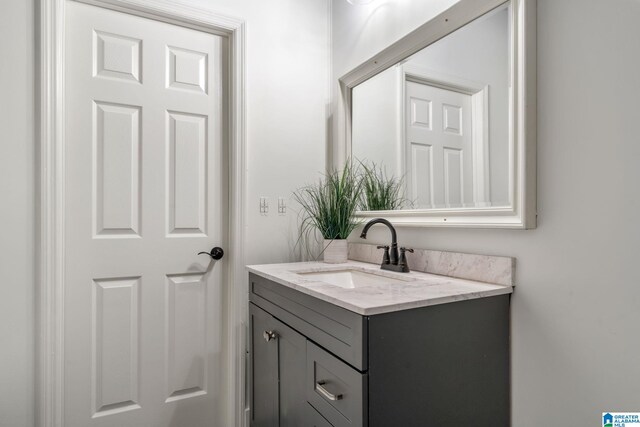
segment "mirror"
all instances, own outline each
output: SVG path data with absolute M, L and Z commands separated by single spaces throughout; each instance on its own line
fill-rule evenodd
M 477 226 L 531 228 L 535 225 L 535 112 L 532 108 L 535 93 L 534 64 L 531 1 L 515 0 L 504 2 L 477 0 L 463 0 L 341 79 L 348 118 L 346 157 L 359 161 L 379 178 L 399 187 L 396 203 L 386 208 L 393 211 L 361 212 L 362 216 L 383 216 L 397 224 Z M 423 46 L 415 46 L 415 38 L 424 33 Z
M 404 207 L 420 209 L 509 206 L 508 178 L 510 80 L 509 5 L 504 5 L 452 33 L 354 88 L 352 94 L 352 157 L 368 164 L 374 164 L 390 175 L 401 179 L 404 186 Z

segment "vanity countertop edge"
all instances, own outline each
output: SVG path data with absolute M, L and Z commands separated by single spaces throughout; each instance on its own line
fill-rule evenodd
M 396 273 L 380 270 L 379 265 L 351 260 L 340 264 L 329 264 L 322 262 L 301 262 L 255 265 L 247 265 L 248 271 L 269 280 L 364 316 L 374 315 L 447 303 L 509 294 L 513 292 L 513 286 L 509 286 L 420 272 Z M 355 288 L 344 288 L 316 280 L 306 278 L 298 273 L 339 271 L 354 270 L 407 281 L 401 284 L 378 284 Z

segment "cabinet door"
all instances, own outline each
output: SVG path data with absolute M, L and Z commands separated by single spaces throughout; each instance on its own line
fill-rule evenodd
M 274 319 L 277 336 L 279 375 L 279 399 L 280 427 L 300 427 L 305 425 L 304 421 L 307 403 L 305 394 L 306 382 L 305 370 L 306 366 L 306 338 L 302 335 L 276 319 Z
M 268 334 L 265 338 L 265 333 L 273 332 L 275 328 L 275 319 L 266 312 L 250 303 L 251 349 L 251 392 L 250 396 L 251 414 L 251 427 L 277 427 L 279 423 L 278 390 L 278 347 L 276 339 L 270 339 Z
M 255 305 L 250 303 L 251 337 L 251 411 L 252 427 L 299 427 L 304 425 L 305 410 L 307 405 L 305 396 L 306 338 Z

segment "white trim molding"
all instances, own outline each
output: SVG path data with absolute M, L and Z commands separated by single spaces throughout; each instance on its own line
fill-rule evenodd
M 246 297 L 247 280 L 245 272 L 246 176 L 246 148 L 245 55 L 246 25 L 244 20 L 215 13 L 169 0 L 39 0 L 38 4 L 39 116 L 39 141 L 38 190 L 39 194 L 37 284 L 38 314 L 36 392 L 36 427 L 64 427 L 64 337 L 63 333 L 64 315 L 64 186 L 64 58 L 65 5 L 67 1 L 78 1 L 227 37 L 229 49 L 229 209 L 229 237 L 227 283 L 225 295 L 229 323 L 223 334 L 229 357 L 224 388 L 231 391 L 225 410 L 226 425 L 241 427 L 245 422 L 245 374 Z
M 383 71 L 400 63 L 415 53 L 498 7 L 510 2 L 511 24 L 511 98 L 512 106 L 510 110 L 509 207 L 478 206 L 471 208 L 382 211 L 359 212 L 358 216 L 365 219 L 372 217 L 384 217 L 395 225 L 408 226 L 490 228 L 509 228 L 524 229 L 535 228 L 537 220 L 536 167 L 536 130 L 537 112 L 536 93 L 537 89 L 536 72 L 536 14 L 537 0 L 460 0 L 459 2 L 369 59 L 339 79 L 339 98 L 337 107 L 338 127 L 338 139 L 332 144 L 333 166 L 341 166 L 351 155 L 351 109 L 353 88 Z M 475 190 L 479 193 L 488 191 L 486 184 Z M 482 162 L 488 167 L 487 155 L 483 155 Z M 477 100 L 486 102 L 486 97 Z

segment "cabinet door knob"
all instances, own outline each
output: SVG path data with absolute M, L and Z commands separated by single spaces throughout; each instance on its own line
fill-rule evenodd
M 277 338 L 277 333 L 273 331 L 264 331 L 263 334 L 263 336 L 266 342 L 268 342 Z

